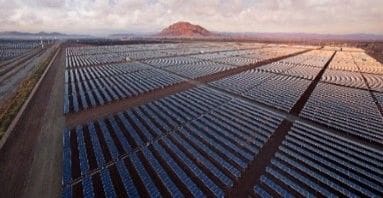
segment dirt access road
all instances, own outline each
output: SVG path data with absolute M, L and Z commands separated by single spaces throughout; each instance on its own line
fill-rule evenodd
M 63 105 L 64 67 L 65 50 L 62 48 L 41 84 L 14 130 L 10 135 L 4 146 L 0 151 L 0 181 L 1 197 L 59 197 L 61 190 L 61 178 L 62 154 L 61 149 L 62 129 L 64 128 Z

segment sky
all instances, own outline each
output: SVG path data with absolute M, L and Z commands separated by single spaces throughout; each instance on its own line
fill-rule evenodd
M 202 26 L 211 31 L 228 32 L 282 32 L 336 34 L 364 33 L 383 34 L 383 0 L 0 0 L 0 31 L 14 31 L 37 32 L 42 31 L 97 35 L 117 33 L 158 32 L 163 28 L 177 21 L 188 21 Z

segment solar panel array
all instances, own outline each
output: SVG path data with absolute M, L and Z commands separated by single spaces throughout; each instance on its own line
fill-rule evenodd
M 40 41 L 34 40 L 0 40 L 0 61 L 5 61 L 19 56 L 31 51 L 36 48 L 41 46 Z
M 287 112 L 289 112 L 308 87 L 312 81 L 319 72 L 321 67 L 328 61 L 332 54 L 327 51 L 322 51 L 316 50 L 276 62 L 263 66 L 251 71 L 246 71 L 236 75 L 230 76 L 221 80 L 211 83 L 212 85 L 224 90 L 231 92 L 238 93 L 245 97 Z M 316 55 L 321 58 L 316 58 L 310 66 L 306 60 Z M 308 66 L 311 69 L 304 70 L 300 70 Z M 243 88 L 237 88 L 237 86 L 241 86 Z M 318 60 L 321 64 L 323 65 L 319 65 Z M 249 73 L 252 73 L 250 78 Z
M 341 49 L 331 47 L 319 50 L 309 47 L 251 43 L 224 43 L 197 42 L 191 43 L 80 47 L 67 49 L 67 60 L 65 78 L 65 111 L 69 117 L 73 112 L 80 113 L 107 103 L 125 100 L 152 91 L 159 91 L 164 87 L 170 87 L 178 83 L 256 63 L 309 49 L 313 50 L 266 64 L 167 96 L 87 122 L 65 128 L 63 135 L 63 197 L 92 197 L 96 196 L 117 197 L 192 197 L 223 197 L 235 192 L 238 185 L 246 185 L 246 196 L 273 197 L 359 196 L 378 197 L 383 194 L 383 117 L 382 65 L 360 50 L 336 51 Z M 258 177 L 251 177 L 252 170 L 262 170 Z M 267 162 L 264 166 L 253 162 L 263 159 Z
M 76 112 L 93 107 L 114 101 L 135 96 L 156 89 L 175 84 L 183 80 L 182 78 L 137 62 L 132 63 L 125 63 L 111 64 L 94 67 L 84 67 L 67 70 L 66 69 L 65 74 L 64 113 Z
M 239 45 L 234 43 L 215 44 L 211 43 L 195 44 L 189 44 L 121 45 L 115 46 L 81 47 L 72 47 L 66 49 L 66 59 L 64 105 L 64 112 L 65 114 L 84 110 L 123 99 L 129 98 L 158 89 L 170 86 L 185 80 L 184 78 L 192 79 L 250 64 L 304 50 L 303 48 L 292 48 L 272 47 L 261 44 L 243 44 Z M 249 56 L 252 61 L 246 61 L 240 64 L 227 64 L 220 60 L 226 58 L 244 58 L 240 55 Z
M 243 101 L 205 87 L 201 87 L 180 93 L 124 111 L 112 116 L 64 131 L 64 167 L 63 180 L 64 186 L 80 179 L 80 184 L 66 186 L 65 193 L 71 194 L 76 185 L 80 185 L 84 188 L 89 185 L 94 186 L 96 174 L 102 179 L 104 194 L 110 189 L 122 188 L 125 193 L 155 196 L 162 194 L 176 195 L 181 192 L 195 196 L 206 194 L 217 196 L 222 196 L 225 190 L 229 189 L 247 167 L 250 161 L 256 157 L 259 150 L 268 139 L 283 119 L 283 117 Z M 110 173 L 113 166 L 118 167 L 118 172 Z M 159 179 L 162 184 L 154 185 Z M 94 195 L 95 191 L 93 188 L 90 193 Z M 115 186 L 106 187 L 106 183 Z
M 267 167 L 265 172 L 254 187 L 253 193 L 262 197 L 273 197 L 277 196 L 292 197 L 296 196 L 311 197 L 323 196 L 328 197 L 332 197 L 341 195 L 348 197 L 378 197 L 382 195 L 383 191 L 383 155 L 381 150 L 373 149 L 325 131 L 317 129 L 308 125 L 298 122 L 296 122 L 280 146 L 270 163 Z
M 348 88 L 339 86 L 319 83 L 318 85 L 301 113 L 302 117 L 307 118 L 348 133 L 363 137 L 371 141 L 382 142 L 383 140 L 383 129 L 382 124 L 383 120 L 382 116 L 368 91 Z

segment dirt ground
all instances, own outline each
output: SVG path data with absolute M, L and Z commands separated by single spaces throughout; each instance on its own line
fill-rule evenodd
M 64 125 L 63 110 L 63 95 L 64 51 L 62 50 L 52 65 L 28 107 L 14 130 L 0 152 L 0 184 L 2 191 L 2 197 L 59 197 L 61 189 L 61 158 L 61 136 Z

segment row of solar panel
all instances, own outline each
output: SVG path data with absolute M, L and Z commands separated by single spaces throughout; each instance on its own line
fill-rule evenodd
M 310 97 L 301 113 L 302 117 L 318 122 L 341 131 L 366 139 L 370 141 L 381 142 L 383 141 L 383 129 L 382 127 L 383 119 L 378 109 L 376 104 L 368 91 L 321 83 L 319 83 Z
M 165 45 L 160 49 L 139 49 L 128 47 L 116 48 L 116 46 L 112 46 L 109 48 L 90 47 L 74 48 L 70 48 L 66 50 L 66 68 L 73 68 L 96 65 L 105 64 L 115 63 L 119 62 L 126 61 L 126 57 L 136 60 L 142 60 L 149 59 L 172 56 L 182 56 L 193 55 L 202 53 L 207 54 L 213 53 L 214 54 L 218 53 L 223 54 L 226 56 L 232 56 L 240 53 L 244 54 L 252 52 L 254 48 L 258 48 L 258 45 L 237 47 L 233 46 L 210 48 L 206 48 L 202 46 L 191 46 L 184 48 L 173 48 Z
M 320 130 L 297 121 L 285 139 L 269 165 L 267 166 L 265 174 L 261 176 L 254 189 L 254 193 L 263 197 L 272 197 L 277 196 L 292 197 L 296 196 L 313 197 L 320 195 L 327 197 L 341 196 L 352 197 L 360 196 L 373 197 L 379 197 L 383 192 L 383 155 L 380 151 L 338 136 L 323 130 Z
M 67 56 L 66 59 L 66 68 L 75 68 L 88 66 L 97 65 L 107 64 L 116 63 L 120 62 L 125 61 L 125 57 L 120 56 L 116 54 L 95 54 L 97 55 L 93 55 L 73 56 Z
M 146 69 L 151 69 L 151 67 L 147 65 L 136 62 L 132 63 L 129 63 L 111 64 L 94 67 L 86 67 L 82 68 L 70 69 L 65 70 L 65 83 L 74 82 L 79 82 L 87 80 L 90 80 L 98 78 L 103 78 L 116 75 L 120 75 L 124 74 L 138 71 Z
M 299 64 L 303 66 L 307 66 L 323 68 L 324 66 L 328 61 L 331 57 L 333 55 L 334 51 L 320 50 L 313 50 L 306 53 L 298 55 L 299 56 L 290 57 L 281 61 L 282 62 L 295 64 Z
M 234 51 L 230 51 L 230 53 L 219 53 L 206 54 L 190 56 L 190 57 L 195 58 L 202 60 L 215 62 L 216 63 L 229 65 L 236 66 L 242 66 L 256 63 L 262 61 L 279 57 L 291 54 L 302 51 L 304 49 L 296 48 L 289 48 L 277 47 L 263 46 L 258 48 L 249 50 Z
M 264 72 L 256 70 L 251 70 L 211 83 L 212 85 L 230 92 L 238 93 L 245 97 L 265 104 L 273 107 L 279 109 L 289 112 L 307 88 L 312 81 L 283 75 L 277 75 L 272 73 Z
M 40 41 L 26 40 L 27 41 L 17 40 L 8 40 L 10 41 L 5 40 L 1 40 L 0 43 L 0 61 L 3 61 L 8 60 L 27 53 L 28 52 L 38 47 L 41 47 Z
M 165 70 L 183 77 L 191 79 L 195 79 L 199 77 L 205 76 L 228 70 L 235 68 L 235 67 L 222 64 L 223 65 L 212 64 L 208 66 L 197 67 L 199 66 L 191 65 L 173 66 L 165 68 Z
M 338 70 L 354 72 L 360 72 L 364 74 L 372 74 L 383 75 L 383 65 L 368 55 L 364 52 L 338 52 L 334 58 L 334 62 L 333 60 L 329 67 L 329 68 Z
M 65 78 L 67 83 L 65 83 L 64 102 L 64 113 L 73 112 L 77 112 L 92 107 L 125 98 L 134 96 L 160 88 L 175 84 L 184 80 L 181 78 L 163 71 L 155 69 L 146 69 L 114 75 L 111 71 L 108 71 L 108 67 L 104 67 L 100 70 L 95 68 L 91 69 L 78 70 L 67 72 Z

